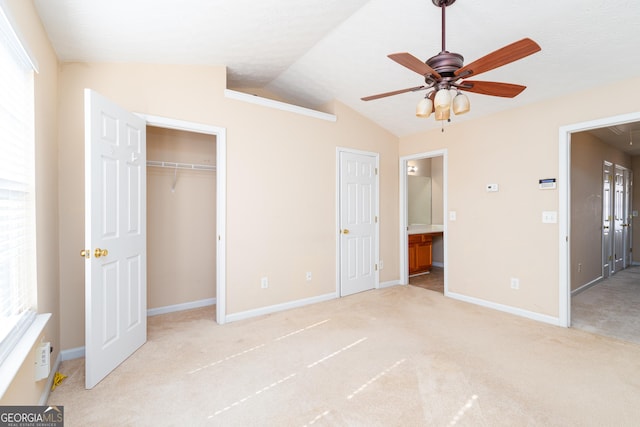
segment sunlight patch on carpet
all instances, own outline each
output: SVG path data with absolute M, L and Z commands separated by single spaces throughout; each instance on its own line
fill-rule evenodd
M 252 398 L 272 389 L 296 376 L 298 374 L 294 373 L 274 382 L 269 385 L 264 387 L 249 395 L 232 403 L 224 408 L 217 411 L 212 415 L 208 417 L 210 419 L 227 411 L 244 403 Z
M 188 374 L 193 374 L 203 370 L 207 369 L 224 362 L 235 358 L 248 353 L 252 352 L 265 346 L 267 344 L 263 344 L 256 346 L 238 353 L 231 355 L 196 369 L 189 371 Z
M 369 386 L 381 378 L 406 361 L 406 359 L 401 359 L 393 364 L 393 365 L 384 370 L 369 380 L 348 396 L 347 399 L 350 400 L 358 394 L 363 391 Z
M 297 334 L 313 328 L 323 324 L 329 321 L 331 319 L 328 319 L 321 321 L 306 327 L 276 338 L 274 341 L 279 341 L 281 340 Z
M 467 411 L 472 408 L 473 405 L 478 398 L 478 396 L 477 395 L 473 395 L 452 419 L 449 425 L 453 426 L 457 424 L 463 417 L 466 411 Z
M 240 352 L 239 352 L 203 366 L 192 370 L 187 373 L 190 374 L 194 374 L 206 369 L 210 368 L 222 363 L 252 352 L 264 347 L 268 344 L 261 344 Z M 280 341 L 288 337 L 298 334 L 316 327 L 321 325 L 330 321 L 330 319 L 325 319 L 325 320 L 318 322 L 297 330 L 286 334 L 276 338 L 272 341 L 276 342 Z
M 318 360 L 318 361 L 314 362 L 307 366 L 307 368 L 312 368 L 327 360 L 340 354 L 346 351 L 367 340 L 367 337 L 364 337 L 338 350 L 333 353 Z
M 328 409 L 327 411 L 325 411 L 321 414 L 317 416 L 311 421 L 303 426 L 303 427 L 307 427 L 312 425 L 319 421 L 323 418 L 327 416 L 330 412 Z

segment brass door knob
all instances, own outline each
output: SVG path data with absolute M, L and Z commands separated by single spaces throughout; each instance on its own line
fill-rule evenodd
M 81 257 L 88 259 L 90 258 L 90 250 L 86 249 L 84 249 L 80 251 L 80 252 Z
M 108 255 L 108 250 L 106 249 L 95 248 L 94 255 L 96 258 L 105 257 Z
M 345 229 L 341 232 L 344 234 L 349 234 L 349 230 L 347 229 Z

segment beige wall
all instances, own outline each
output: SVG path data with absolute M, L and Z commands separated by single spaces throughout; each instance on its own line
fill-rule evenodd
M 559 229 L 557 224 L 542 224 L 541 217 L 542 211 L 559 211 L 558 190 L 538 190 L 538 179 L 559 177 L 559 127 L 639 110 L 633 95 L 640 95 L 640 79 L 636 78 L 617 84 L 582 92 L 461 123 L 446 124 L 444 134 L 438 129 L 402 138 L 400 144 L 400 156 L 442 149 L 448 149 L 448 210 L 457 212 L 457 221 L 448 221 L 448 285 L 451 292 L 556 318 L 559 314 Z M 625 93 L 632 93 L 603 114 L 599 101 L 609 93 Z M 488 194 L 483 186 L 488 183 L 498 183 L 501 191 Z M 512 277 L 520 278 L 520 290 L 512 290 L 509 283 Z M 559 186 L 568 184 L 559 181 Z
M 216 171 L 210 171 L 147 167 L 147 304 L 149 309 L 157 308 L 214 298 L 216 285 Z M 216 157 L 215 136 L 147 126 L 147 159 L 150 160 L 215 166 Z
M 31 1 L 10 0 L 6 3 L 17 27 L 38 63 L 39 73 L 35 75 L 35 151 L 36 173 L 37 293 L 38 313 L 53 313 L 40 339 L 52 342 L 54 349 L 51 360 L 55 361 L 61 348 L 59 323 L 60 319 L 59 300 L 58 239 L 58 205 L 57 122 L 57 59 L 42 26 Z M 36 404 L 45 390 L 46 381 L 34 382 L 33 358 L 28 357 L 11 386 L 0 400 L 0 404 Z
M 571 276 L 571 291 L 575 290 L 597 279 L 602 277 L 602 186 L 603 164 L 605 160 L 614 164 L 630 168 L 631 164 L 630 156 L 605 144 L 598 139 L 585 132 L 578 132 L 571 135 L 571 249 L 571 258 L 570 262 Z
M 62 64 L 60 71 L 60 203 L 67 208 L 60 218 L 62 331 L 63 349 L 84 346 L 84 264 L 76 252 L 83 245 L 83 89 L 88 86 L 131 111 L 223 127 L 227 129 L 227 313 L 231 314 L 336 292 L 336 147 L 347 147 L 380 153 L 380 199 L 381 257 L 386 264 L 380 275 L 381 282 L 398 280 L 398 151 L 397 138 L 339 103 L 328 106 L 339 117 L 336 123 L 228 99 L 223 96 L 225 84 L 225 67 L 123 64 L 75 64 Z M 269 289 L 260 289 L 261 276 L 269 276 Z M 310 283 L 304 279 L 307 271 L 314 273 Z

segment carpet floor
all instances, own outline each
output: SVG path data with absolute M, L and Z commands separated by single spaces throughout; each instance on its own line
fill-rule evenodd
M 571 298 L 571 326 L 580 329 L 595 333 L 617 338 L 640 344 L 640 266 L 625 268 L 612 276 L 581 292 Z
M 217 326 L 212 307 L 149 318 L 148 342 L 92 390 L 84 390 L 84 358 L 63 362 L 59 371 L 69 376 L 50 396 L 48 405 L 64 405 L 66 426 L 404 426 L 634 426 L 640 421 L 640 345 L 577 330 L 548 325 L 444 297 L 438 293 L 411 286 L 396 286 L 265 316 Z

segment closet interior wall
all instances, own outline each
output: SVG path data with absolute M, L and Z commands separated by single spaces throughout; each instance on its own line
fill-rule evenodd
M 147 126 L 147 275 L 148 279 L 147 296 L 148 310 L 208 300 L 216 298 L 216 174 L 215 170 L 216 138 L 211 135 Z M 185 165 L 205 166 L 199 169 L 185 169 Z M 156 162 L 165 162 L 165 166 L 150 166 Z M 182 167 L 172 167 L 171 163 L 179 163 Z

